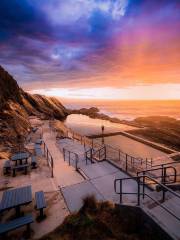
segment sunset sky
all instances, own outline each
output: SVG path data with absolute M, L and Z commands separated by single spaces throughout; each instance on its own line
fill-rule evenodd
M 175 0 L 0 0 L 0 64 L 15 77 L 22 88 L 33 93 L 38 93 L 69 98 L 145 99 L 180 99 L 180 0 Z

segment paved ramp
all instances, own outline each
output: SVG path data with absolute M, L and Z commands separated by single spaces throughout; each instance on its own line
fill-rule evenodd
M 77 211 L 81 208 L 83 204 L 83 200 L 86 196 L 90 195 L 94 195 L 95 196 L 97 200 L 105 200 L 104 198 L 90 181 L 84 181 L 84 182 L 66 187 L 62 188 L 61 189 L 62 192 L 68 207 L 71 212 Z
M 115 194 L 114 187 L 114 180 L 117 178 L 129 177 L 128 175 L 122 172 L 107 161 L 102 162 L 89 165 L 81 167 L 81 171 L 90 179 L 81 183 L 68 186 L 61 189 L 69 209 L 71 212 L 79 210 L 83 202 L 83 198 L 89 195 L 93 195 L 99 200 L 106 200 L 111 201 L 115 203 L 119 203 L 119 195 Z M 137 184 L 134 180 L 130 180 L 124 184 L 123 189 L 130 192 L 137 192 Z M 128 201 L 132 203 L 137 202 L 137 198 L 133 195 L 128 195 L 124 197 L 124 201 L 128 202 Z

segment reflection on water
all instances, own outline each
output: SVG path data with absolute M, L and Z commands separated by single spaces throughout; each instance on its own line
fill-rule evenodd
M 85 135 L 100 134 L 101 132 L 101 126 L 104 125 L 105 129 L 104 133 L 114 132 L 135 129 L 135 127 L 128 126 L 128 125 L 113 123 L 110 122 L 105 120 L 93 119 L 87 116 L 79 114 L 73 114 L 68 116 L 65 122 L 66 126 L 67 126 L 76 132 Z
M 74 131 L 83 135 L 89 135 L 101 133 L 101 126 L 104 125 L 105 127 L 105 133 L 119 131 L 124 131 L 130 129 L 134 128 L 133 127 L 124 125 L 125 124 L 120 124 L 112 123 L 108 121 L 100 120 L 96 119 L 92 119 L 87 116 L 82 115 L 78 114 L 73 114 L 68 116 L 65 122 L 66 125 Z M 131 139 L 124 136 L 118 135 L 120 136 L 106 137 L 105 139 L 105 143 L 115 147 L 119 148 L 124 152 L 136 157 L 141 157 L 146 158 L 144 157 L 152 158 L 162 156 L 166 156 L 166 154 L 149 146 Z M 97 140 L 101 142 L 101 139 L 97 139 Z

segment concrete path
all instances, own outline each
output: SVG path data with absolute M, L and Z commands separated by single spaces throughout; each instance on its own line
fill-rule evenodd
M 119 196 L 115 193 L 114 188 L 114 180 L 117 178 L 129 177 L 128 175 L 122 172 L 118 169 L 106 161 L 89 165 L 87 165 L 82 167 L 81 170 L 89 179 L 84 182 L 62 188 L 62 192 L 65 198 L 67 204 L 70 211 L 75 211 L 79 210 L 83 203 L 83 198 L 89 195 L 93 195 L 99 200 L 106 200 L 111 201 L 115 203 L 119 203 Z M 127 192 L 137 192 L 137 184 L 134 180 L 130 180 L 123 185 L 123 190 Z M 123 197 L 123 200 L 132 204 L 132 203 L 137 204 L 137 199 L 136 195 L 127 195 Z M 116 187 L 119 189 L 119 186 Z
M 48 123 L 46 123 L 43 127 L 43 139 L 47 146 L 53 158 L 54 162 L 54 177 L 56 182 L 58 186 L 62 187 L 71 185 L 79 183 L 85 180 L 84 179 L 77 171 L 76 173 L 75 169 L 71 166 L 67 166 L 69 165 L 65 162 L 64 161 L 62 152 L 59 149 L 56 144 L 56 139 L 54 133 L 52 133 L 48 125 Z

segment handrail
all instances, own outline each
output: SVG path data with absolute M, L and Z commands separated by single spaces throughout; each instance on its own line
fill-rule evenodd
M 66 161 L 66 152 L 68 152 L 68 162 L 70 167 L 71 163 L 71 159 L 74 160 L 74 159 L 71 158 L 71 153 L 72 154 L 75 156 L 75 168 L 77 172 L 78 168 L 78 164 L 79 160 L 78 154 L 69 150 L 65 148 L 63 148 L 63 153 L 64 161 Z
M 54 165 L 54 161 L 52 156 L 47 146 L 46 145 L 44 140 L 42 140 L 42 141 L 44 145 L 44 154 L 47 159 L 47 161 L 50 168 L 51 166 L 51 176 L 53 179 L 54 175 L 53 171 Z
M 88 158 L 91 162 L 92 164 L 93 162 L 93 154 L 92 153 L 93 149 L 91 148 L 89 149 L 85 152 L 86 164 L 87 166 Z M 88 157 L 88 152 L 90 155 L 90 157 Z
M 123 181 L 124 180 L 133 179 L 131 180 L 136 179 L 140 178 L 138 179 L 140 179 L 145 177 L 150 179 L 151 180 L 155 182 L 159 185 L 163 187 L 167 191 L 179 198 L 180 198 L 180 194 L 177 193 L 172 190 L 165 185 L 161 183 L 157 180 L 147 175 L 143 175 L 143 176 L 132 177 L 124 178 L 115 179 L 115 182 L 122 180 Z
M 161 204 L 165 201 L 165 193 L 166 191 L 171 193 L 173 195 L 179 198 L 180 200 L 180 194 L 177 193 L 172 190 L 165 185 L 161 183 L 153 178 L 147 175 L 143 175 L 143 176 L 132 177 L 117 179 L 115 179 L 114 183 L 114 187 L 115 193 L 119 194 L 120 196 L 120 205 L 122 202 L 122 195 L 125 194 L 133 194 L 137 195 L 137 205 L 140 205 L 140 196 L 143 196 L 143 200 L 145 196 L 149 197 L 152 200 L 162 208 L 165 210 L 178 220 L 180 221 L 180 217 L 179 217 L 171 211 L 166 207 Z M 150 196 L 149 194 L 145 193 L 145 178 L 149 178 L 150 180 L 156 182 L 160 187 L 161 185 L 162 191 L 163 189 L 163 194 L 162 203 Z M 124 180 L 134 180 L 136 181 L 138 186 L 138 190 L 136 193 L 128 192 L 122 192 L 122 181 L 126 181 Z M 118 180 L 120 183 L 120 192 L 117 192 L 117 184 Z M 141 193 L 140 185 L 144 186 L 143 187 L 143 192 Z M 141 178 L 143 178 L 143 181 L 141 181 Z
M 161 176 L 161 183 L 164 183 L 165 185 L 166 181 L 166 178 L 169 177 L 170 175 L 167 175 L 167 169 L 172 169 L 174 171 L 174 175 L 171 175 L 172 176 L 174 176 L 174 181 L 171 181 L 172 184 L 173 183 L 175 183 L 177 179 L 177 171 L 175 167 L 171 166 L 166 167 L 162 166 L 158 168 L 149 169 L 137 172 L 137 176 L 139 176 L 141 174 L 145 175 L 145 173 L 152 172 L 159 170 L 161 170 L 161 174 L 162 173 L 160 177 L 159 175 L 159 179 Z M 168 183 L 170 183 L 171 182 L 167 182 Z
M 102 161 L 103 160 L 105 159 L 106 161 L 106 146 L 105 145 L 95 151 L 93 152 L 92 150 L 92 157 L 96 158 L 95 154 L 96 155 L 97 153 L 100 161 L 101 157 L 103 157 Z
M 171 164 L 171 165 L 180 164 L 180 160 L 176 161 L 172 161 L 167 163 L 158 164 L 156 165 L 152 165 L 152 169 L 154 167 L 162 166 L 165 166 Z

